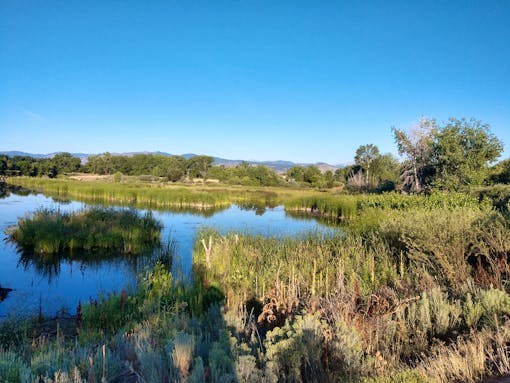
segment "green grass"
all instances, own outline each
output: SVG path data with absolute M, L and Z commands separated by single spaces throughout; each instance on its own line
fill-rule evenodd
M 285 209 L 288 211 L 306 212 L 314 214 L 318 214 L 326 218 L 336 220 L 347 219 L 351 219 L 357 214 L 359 197 L 347 195 L 340 195 L 336 196 L 312 196 L 295 199 L 285 202 Z
M 34 253 L 42 257 L 53 254 L 61 254 L 66 252 L 70 255 L 77 250 L 115 252 L 123 254 L 138 254 L 146 249 L 159 245 L 160 239 L 161 223 L 154 219 L 150 212 L 141 217 L 135 210 L 117 210 L 110 208 L 91 208 L 76 212 L 68 213 L 57 210 L 39 209 L 32 214 L 18 220 L 17 225 L 9 230 L 9 239 L 17 244 L 24 253 Z
M 293 212 L 304 212 L 314 214 L 330 220 L 351 220 L 365 211 L 372 209 L 376 209 L 382 212 L 389 210 L 393 210 L 406 211 L 416 209 L 423 209 L 427 210 L 440 209 L 454 210 L 460 208 L 472 208 L 477 209 L 490 207 L 491 203 L 489 199 L 460 193 L 434 193 L 430 195 L 407 195 L 396 193 L 386 193 L 370 195 L 365 194 L 357 195 L 347 195 L 343 194 L 335 195 L 312 195 L 286 200 L 284 204 L 286 211 Z
M 212 213 L 220 208 L 227 208 L 233 203 L 247 204 L 259 206 L 275 206 L 278 194 L 271 189 L 257 188 L 219 187 L 172 185 L 161 183 L 134 182 L 124 183 L 118 183 L 103 181 L 93 181 L 87 182 L 68 179 L 51 179 L 22 177 L 8 178 L 8 183 L 44 193 L 56 198 L 71 198 L 82 201 L 92 203 L 112 204 L 155 209 L 169 209 L 177 211 L 190 211 Z
M 212 193 L 197 191 L 187 188 L 166 188 L 156 184 L 138 183 L 122 184 L 97 181 L 93 182 L 85 182 L 63 179 L 47 179 L 25 178 L 10 178 L 7 182 L 61 197 L 70 197 L 91 202 L 108 202 L 129 205 L 159 207 L 170 207 L 204 209 L 217 206 L 228 205 L 230 201 L 227 194 L 219 192 Z

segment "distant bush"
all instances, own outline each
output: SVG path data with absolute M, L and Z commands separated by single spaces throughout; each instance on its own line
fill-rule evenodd
M 510 208 L 510 185 L 497 184 L 497 185 L 475 188 L 470 193 L 481 200 L 486 199 L 491 201 L 494 207 L 500 211 L 505 214 L 510 214 L 509 206 Z

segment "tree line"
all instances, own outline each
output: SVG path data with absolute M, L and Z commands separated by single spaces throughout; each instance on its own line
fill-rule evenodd
M 490 130 L 489 125 L 475 119 L 451 119 L 441 125 L 434 119 L 422 118 L 417 126 L 407 131 L 391 128 L 394 138 L 403 161 L 399 161 L 396 157 L 389 153 L 381 154 L 377 146 L 373 144 L 362 145 L 356 150 L 353 164 L 336 170 L 334 174 L 327 172 L 321 174 L 317 167 L 311 166 L 306 168 L 294 166 L 287 171 L 287 179 L 320 187 L 331 187 L 338 183 L 356 191 L 390 191 L 395 189 L 410 193 L 418 193 L 433 190 L 459 191 L 473 186 L 510 183 L 510 159 L 506 159 L 494 164 L 503 151 L 503 143 Z
M 18 156 L 10 157 L 6 155 L 0 155 L 0 176 L 31 176 L 29 177 L 45 176 L 53 178 L 60 174 L 76 172 L 80 170 L 81 166 L 81 159 L 74 157 L 69 153 L 60 153 L 51 158 L 36 158 L 29 156 Z
M 0 156 L 0 176 L 46 176 L 52 178 L 64 173 L 81 172 L 115 176 L 118 180 L 123 175 L 136 176 L 149 175 L 170 182 L 213 178 L 223 183 L 256 186 L 269 186 L 292 185 L 328 188 L 344 186 L 353 191 L 374 191 L 379 192 L 395 190 L 417 193 L 433 189 L 450 190 L 460 190 L 467 187 L 499 183 L 510 183 L 510 158 L 493 165 L 503 150 L 503 144 L 490 130 L 490 126 L 474 119 L 451 119 L 441 126 L 435 119 L 422 119 L 417 126 L 407 131 L 391 128 L 402 162 L 390 153 L 381 153 L 375 144 L 361 145 L 355 152 L 353 164 L 339 169 L 322 171 L 315 165 L 290 167 L 285 174 L 279 174 L 273 169 L 263 165 L 253 166 L 244 162 L 235 166 L 213 166 L 214 157 L 199 155 L 187 159 L 181 156 L 168 156 L 148 154 L 136 154 L 132 156 L 105 154 L 90 156 L 84 165 L 69 153 L 60 153 L 51 158 L 38 159 L 26 156 Z

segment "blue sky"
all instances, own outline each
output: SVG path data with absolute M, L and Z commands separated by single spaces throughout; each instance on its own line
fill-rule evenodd
M 474 117 L 491 125 L 492 130 L 505 144 L 504 158 L 510 154 L 510 1 L 309 1 L 215 0 L 195 1 L 44 1 L 0 0 L 0 150 L 18 150 L 41 153 L 64 151 L 92 153 L 158 150 L 178 154 L 193 152 L 229 158 L 340 163 L 352 161 L 357 146 L 373 142 L 384 152 L 396 153 L 390 126 L 407 129 L 424 116 L 444 121 L 449 117 Z

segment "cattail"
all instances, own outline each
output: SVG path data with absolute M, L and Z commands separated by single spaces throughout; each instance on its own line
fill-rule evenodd
M 82 311 L 81 302 L 79 301 L 76 312 L 76 321 L 77 327 L 80 327 L 82 318 Z
M 38 322 L 41 323 L 42 323 L 43 319 L 42 304 L 42 296 L 40 296 L 39 307 Z
M 120 309 L 123 310 L 124 310 L 127 297 L 127 294 L 125 289 L 122 289 L 121 293 L 120 302 Z
M 313 267 L 312 282 L 311 293 L 313 298 L 316 294 L 316 260 L 314 259 Z
M 95 383 L 94 365 L 94 360 L 92 356 L 89 356 L 89 363 L 90 367 L 89 378 L 89 382 L 91 383 Z
M 105 344 L 103 344 L 102 349 L 102 381 L 106 381 L 106 348 Z

